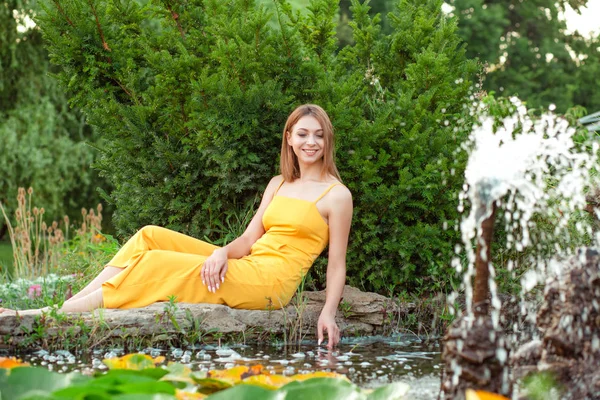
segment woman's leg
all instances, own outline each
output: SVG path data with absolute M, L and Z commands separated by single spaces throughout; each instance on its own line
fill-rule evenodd
M 107 265 L 117 267 L 124 268 L 129 265 L 129 261 L 140 253 L 155 250 L 164 250 L 197 255 L 210 256 L 214 250 L 219 248 L 219 247 L 195 238 L 165 228 L 149 225 L 142 228 L 127 241 Z
M 103 289 L 99 288 L 77 299 L 65 302 L 59 311 L 66 312 L 85 312 L 94 310 L 103 306 L 103 299 L 102 290 Z
M 78 299 L 63 303 L 63 306 L 58 310 L 61 312 L 85 312 L 94 310 L 103 306 L 103 297 L 101 289 L 98 289 Z M 51 307 L 45 307 L 40 309 L 22 310 L 15 310 L 0 308 L 0 315 L 4 314 L 23 315 L 36 315 L 49 310 Z
M 101 288 L 102 284 L 108 280 L 115 276 L 124 269 L 110 266 L 106 266 L 99 275 L 95 278 L 86 286 L 79 292 L 77 293 L 69 299 L 66 300 L 65 303 L 72 302 L 81 298 Z

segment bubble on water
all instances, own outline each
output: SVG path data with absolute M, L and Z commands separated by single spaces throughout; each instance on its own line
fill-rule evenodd
M 220 356 L 228 356 L 234 353 L 235 353 L 235 351 L 229 348 L 221 348 L 217 350 L 216 349 L 216 354 Z

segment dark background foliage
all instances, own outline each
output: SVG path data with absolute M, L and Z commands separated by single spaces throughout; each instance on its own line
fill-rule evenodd
M 443 229 L 442 222 L 456 219 L 455 195 L 461 178 L 448 172 L 463 165 L 451 157 L 460 141 L 447 122 L 463 115 L 477 67 L 467 59 L 453 20 L 440 13 L 441 1 L 400 1 L 389 16 L 390 34 L 381 33 L 379 16 L 370 17 L 369 6 L 351 2 L 353 43 L 339 50 L 336 37 L 337 1 L 313 0 L 306 13 L 295 13 L 288 3 L 277 1 L 272 13 L 253 1 L 126 2 L 90 0 L 86 2 L 46 2 L 45 12 L 37 19 L 47 41 L 52 62 L 61 67 L 58 77 L 71 94 L 71 102 L 81 109 L 106 139 L 97 165 L 115 189 L 104 196 L 117 208 L 113 221 L 119 233 L 126 236 L 145 224 L 158 224 L 218 243 L 229 213 L 244 213 L 277 170 L 282 126 L 294 106 L 312 101 L 325 107 L 336 126 L 338 163 L 345 183 L 354 194 L 355 210 L 348 260 L 348 281 L 368 290 L 442 288 L 448 284 L 450 252 L 457 233 Z M 321 286 L 324 260 L 313 270 L 313 285 Z
M 98 142 L 99 136 L 93 128 L 86 124 L 84 116 L 78 111 L 69 108 L 64 90 L 51 75 L 58 69 L 49 63 L 47 52 L 44 48 L 40 30 L 26 25 L 26 18 L 33 16 L 36 2 L 9 0 L 0 3 L 0 95 L 0 201 L 10 215 L 15 208 L 18 187 L 34 187 L 34 204 L 45 208 L 48 219 L 60 219 L 66 213 L 72 217 L 81 216 L 79 211 L 82 206 L 94 206 L 100 199 L 95 187 L 107 185 L 89 165 L 97 158 L 94 149 L 86 144 Z M 0 240 L 4 235 L 6 226 L 0 214 Z
M 566 34 L 557 14 L 568 4 L 577 9 L 588 1 L 452 0 L 452 14 L 440 13 L 442 1 L 427 0 L 327 1 L 208 0 L 56 1 L 11 0 L 0 6 L 2 27 L 0 49 L 0 201 L 12 207 L 17 186 L 34 186 L 38 200 L 54 218 L 96 203 L 99 191 L 113 211 L 114 228 L 123 239 L 145 224 L 158 224 L 223 245 L 244 229 L 269 178 L 277 172 L 282 125 L 292 108 L 306 102 L 318 103 L 328 111 L 336 128 L 338 168 L 354 197 L 355 211 L 348 257 L 349 283 L 385 293 L 447 290 L 454 274 L 449 264 L 456 241 L 457 193 L 461 188 L 465 153 L 455 153 L 471 127 L 468 105 L 489 91 L 506 96 L 517 95 L 531 107 L 545 108 L 553 102 L 561 112 L 580 104 L 591 112 L 600 109 L 598 39 Z M 327 259 L 321 257 L 311 272 L 310 286 L 321 288 Z M 19 32 L 27 16 L 34 18 L 38 26 Z

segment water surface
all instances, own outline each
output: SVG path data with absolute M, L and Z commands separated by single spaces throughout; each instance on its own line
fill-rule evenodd
M 344 374 L 354 383 L 364 388 L 375 388 L 393 382 L 401 381 L 409 384 L 412 388 L 406 398 L 415 399 L 433 399 L 437 397 L 440 381 L 439 377 L 442 367 L 439 342 L 425 343 L 418 337 L 410 335 L 389 337 L 369 337 L 344 339 L 335 351 L 328 351 L 326 347 L 317 345 L 315 341 L 305 341 L 295 346 L 267 343 L 235 344 L 204 344 L 183 348 L 146 348 L 139 351 L 154 357 L 162 356 L 166 358 L 165 363 L 172 361 L 185 364 L 195 371 L 206 371 L 214 369 L 224 369 L 239 365 L 252 365 L 261 364 L 273 373 L 288 375 L 318 371 L 331 371 Z M 16 355 L 26 362 L 60 372 L 77 371 L 87 374 L 106 370 L 106 366 L 102 363 L 102 359 L 125 355 L 124 350 L 119 348 L 101 348 L 87 353 L 75 354 L 62 350 L 49 352 L 41 350 L 35 352 Z M 0 354 L 4 356 L 15 354 Z

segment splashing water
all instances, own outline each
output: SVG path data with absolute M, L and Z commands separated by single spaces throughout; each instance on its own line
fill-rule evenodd
M 532 217 L 536 214 L 542 214 L 551 220 L 554 227 L 553 238 L 570 238 L 569 224 L 575 210 L 584 210 L 586 205 L 585 190 L 591 183 L 590 168 L 597 164 L 598 142 L 593 142 L 589 151 L 582 151 L 580 146 L 574 141 L 576 130 L 568 125 L 567 121 L 549 112 L 534 120 L 528 115 L 526 107 L 516 98 L 511 98 L 517 113 L 497 123 L 492 116 L 483 115 L 472 131 L 469 139 L 462 147 L 468 151 L 472 149 L 466 169 L 464 190 L 459 196 L 459 211 L 464 212 L 466 202 L 471 206 L 469 214 L 464 217 L 460 225 L 463 245 L 456 248 L 457 255 L 464 251 L 467 261 L 466 270 L 463 276 L 467 314 L 472 312 L 473 289 L 471 282 L 473 275 L 476 255 L 472 243 L 481 233 L 481 223 L 492 214 L 492 205 L 495 203 L 504 210 L 507 249 L 522 252 L 525 248 L 535 246 L 540 250 L 542 245 L 531 240 L 530 231 L 534 224 Z M 530 262 L 538 269 L 524 274 L 522 284 L 523 290 L 530 290 L 546 276 L 547 263 L 538 257 Z M 492 318 L 496 327 L 498 326 L 500 304 L 494 279 L 495 271 L 490 261 L 490 276 L 489 285 L 492 296 Z M 592 228 L 583 223 L 576 223 L 575 228 L 579 234 L 592 236 Z M 555 241 L 555 255 L 566 255 L 571 250 Z M 460 274 L 464 268 L 460 259 L 456 257 L 451 263 Z M 508 261 L 507 266 L 510 271 L 514 266 L 514 261 Z M 448 302 L 453 302 L 456 296 L 451 296 Z

